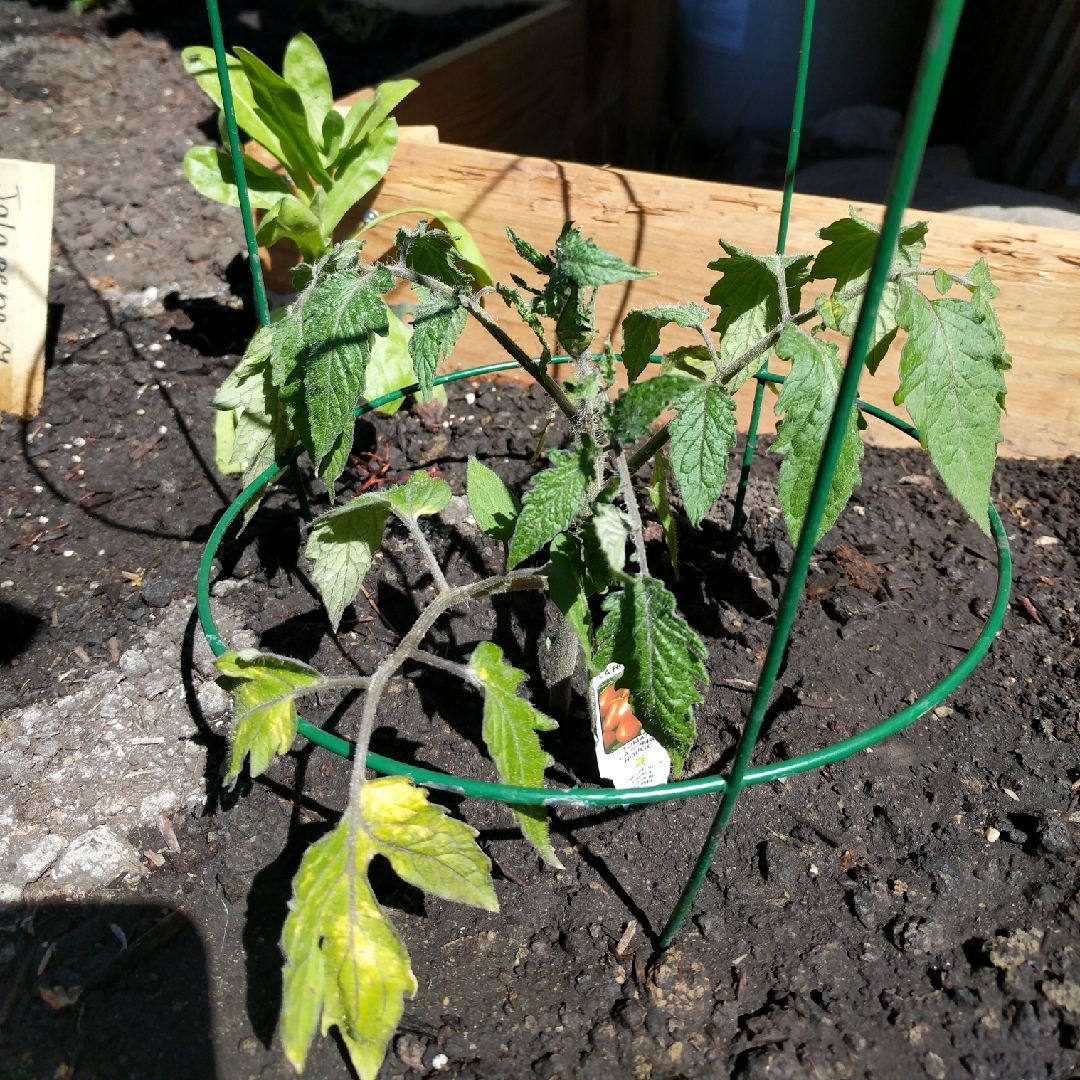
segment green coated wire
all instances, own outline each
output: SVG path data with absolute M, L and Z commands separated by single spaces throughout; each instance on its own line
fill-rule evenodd
M 257 312 L 262 325 L 269 325 L 269 315 L 245 172 L 225 49 L 220 16 L 217 0 L 206 0 L 206 4 L 222 99 L 222 105 L 225 118 L 245 235 Z
M 805 0 L 797 75 L 789 140 L 782 205 L 777 237 L 776 254 L 782 256 L 785 252 L 792 197 L 800 144 L 810 57 L 812 32 L 816 0 Z M 727 579 L 739 541 L 745 499 L 755 452 L 756 439 L 764 397 L 764 385 L 760 380 L 756 388 L 724 560 L 721 572 L 721 582 Z M 768 373 L 769 355 L 758 371 Z
M 965 680 L 989 649 L 1003 623 L 1009 600 L 1011 580 L 1011 560 L 1008 539 L 992 503 L 988 508 L 992 533 L 998 549 L 998 582 L 994 602 L 982 633 L 954 670 L 905 710 L 849 739 L 787 761 L 747 770 L 743 786 L 757 785 L 834 763 L 888 738 L 936 706 Z M 581 807 L 644 804 L 726 791 L 727 778 L 717 775 L 644 788 L 618 789 L 576 787 L 569 789 L 527 788 L 456 777 L 368 752 L 367 767 L 387 775 L 407 775 L 416 783 L 470 797 L 519 805 L 570 806 Z M 221 655 L 227 648 L 218 634 L 209 602 L 210 575 L 218 547 L 232 523 L 258 491 L 278 477 L 303 452 L 298 447 L 253 480 L 230 506 L 212 533 L 198 571 L 197 602 L 200 624 L 214 654 Z M 353 757 L 351 743 L 299 717 L 297 734 L 341 757 Z M 434 382 L 441 384 L 517 368 L 516 362 L 510 361 L 438 376 Z M 913 425 L 872 405 L 858 401 L 859 408 L 919 440 L 919 432 Z M 357 408 L 358 416 L 418 390 L 415 385 L 390 393 Z M 762 381 L 783 384 L 785 376 L 769 373 L 760 376 Z
M 802 528 L 746 723 L 740 736 L 725 791 L 692 874 L 661 935 L 658 947 L 667 949 L 684 920 L 703 881 L 740 795 L 786 647 L 833 479 L 881 299 L 889 275 L 905 209 L 911 200 L 963 6 L 963 0 L 936 0 L 892 177 L 885 215 L 856 326 Z

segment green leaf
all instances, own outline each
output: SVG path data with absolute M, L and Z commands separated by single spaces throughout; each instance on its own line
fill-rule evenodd
M 374 557 L 381 544 L 385 525 L 390 508 L 382 496 L 360 495 L 345 505 L 320 516 L 313 525 L 305 551 L 306 556 L 314 562 L 312 577 L 320 592 L 332 626 L 336 632 L 345 608 L 354 600 Z
M 403 256 L 405 264 L 408 268 L 427 277 L 433 278 L 455 289 L 469 285 L 472 277 L 459 266 L 460 255 L 450 234 L 440 229 L 429 227 L 428 222 L 421 219 L 413 231 L 399 229 L 395 244 Z
M 667 478 L 667 474 L 671 469 L 663 450 L 659 450 L 653 460 L 653 468 L 650 484 L 647 489 L 661 525 L 676 581 L 680 579 L 678 560 L 678 544 L 675 518 L 670 508 Z
M 240 61 L 232 56 L 227 56 L 227 69 L 231 86 L 237 125 L 253 139 L 262 146 L 279 162 L 284 162 L 284 156 L 278 134 L 267 125 L 256 109 L 252 87 Z M 209 47 L 189 47 L 182 50 L 182 60 L 187 71 L 219 109 L 224 109 L 214 51 Z
M 625 515 L 616 507 L 609 503 L 596 503 L 589 520 L 589 526 L 593 531 L 599 550 L 614 576 L 623 573 L 626 561 L 625 547 L 631 531 Z
M 638 280 L 654 276 L 654 272 L 641 270 L 628 264 L 618 256 L 603 249 L 590 238 L 584 238 L 579 229 L 574 228 L 571 222 L 566 222 L 555 246 L 555 262 L 560 276 L 564 275 L 581 287 L 593 287 L 627 281 Z
M 283 754 L 288 751 L 296 734 L 298 716 L 292 691 L 315 686 L 323 681 L 323 677 L 311 667 L 293 659 L 252 650 L 226 652 L 214 662 L 223 675 L 225 688 L 232 692 L 234 702 L 229 765 L 222 782 L 229 787 L 242 771 L 245 758 L 250 756 L 249 766 L 251 777 L 259 776 L 267 767 L 275 754 Z
M 412 329 L 388 307 L 388 334 L 376 335 L 365 377 L 364 395 L 369 402 L 385 395 L 413 384 L 414 380 L 413 366 L 409 346 Z M 399 398 L 378 407 L 378 411 L 388 416 L 394 413 L 403 405 L 404 398 Z
M 353 431 L 353 411 L 365 386 L 365 376 L 375 333 L 388 333 L 387 309 L 381 294 L 392 286 L 393 279 L 385 267 L 360 276 L 348 271 L 336 272 L 314 286 L 304 308 L 302 325 L 303 341 L 297 360 L 303 373 L 304 405 L 309 426 L 311 455 L 324 479 L 322 466 L 343 431 Z
M 374 1080 L 402 1014 L 404 994 L 411 996 L 418 990 L 406 949 L 380 909 L 366 877 L 367 867 L 376 850 L 367 833 L 345 821 L 309 848 L 293 881 L 293 893 L 283 931 L 282 950 L 285 956 L 280 1033 L 285 1056 L 298 1072 L 303 1070 L 309 1046 L 321 1013 L 323 1034 L 336 1025 L 361 1080 Z
M 553 760 L 541 747 L 537 732 L 555 730 L 559 725 L 518 695 L 518 687 L 527 675 L 506 662 L 500 648 L 492 642 L 481 642 L 473 653 L 468 666 L 469 673 L 482 685 L 484 691 L 483 738 L 504 783 L 526 787 L 542 788 L 544 771 Z M 512 807 L 526 837 L 546 862 L 557 868 L 563 867 L 552 847 L 548 831 L 546 809 L 539 807 Z
M 282 161 L 296 186 L 307 194 L 311 191 L 311 178 L 325 190 L 330 188 L 331 180 L 319 155 L 315 139 L 309 134 L 307 114 L 300 94 L 286 81 L 246 49 L 235 46 L 234 53 L 241 63 L 250 84 L 256 112 L 263 117 L 278 137 L 283 157 Z
M 660 741 L 671 754 L 676 777 L 681 772 L 684 761 L 697 736 L 692 707 L 703 700 L 695 684 L 709 681 L 703 662 L 708 651 L 682 618 L 675 614 L 675 599 L 660 581 L 651 577 L 635 577 L 625 584 L 623 589 L 604 598 L 605 617 L 597 633 L 597 667 L 602 668 L 615 661 L 626 668 L 617 685 L 629 688 L 632 709 L 646 731 Z
M 506 232 L 517 253 L 526 261 L 542 274 L 550 276 L 554 271 L 556 265 L 551 258 L 542 254 L 527 241 L 517 236 L 511 228 L 507 225 Z
M 606 387 L 614 384 L 617 378 L 616 357 L 609 338 L 606 338 L 602 351 L 597 358 L 597 362 L 601 377 Z
M 948 272 L 941 268 L 937 268 L 933 274 L 936 289 L 940 295 L 944 295 L 948 293 L 952 287 L 953 283 L 952 279 Z
M 706 378 L 714 369 L 708 350 L 703 344 L 693 346 L 681 346 L 671 351 L 664 356 L 659 369 L 660 375 L 675 374 L 684 374 L 694 378 Z
M 717 498 L 726 478 L 729 450 L 736 442 L 735 404 L 730 392 L 718 383 L 686 381 L 689 385 L 674 398 L 671 406 L 678 411 L 668 426 L 671 443 L 671 464 L 689 520 L 696 528 Z
M 318 146 L 322 142 L 324 121 L 327 115 L 333 111 L 333 96 L 330 78 L 324 59 L 316 44 L 307 34 L 299 33 L 289 41 L 285 51 L 282 73 L 285 80 L 298 92 L 305 109 L 311 141 Z
M 260 246 L 269 247 L 282 238 L 292 239 L 297 245 L 306 261 L 313 262 L 325 253 L 326 242 L 322 234 L 319 221 L 315 214 L 296 197 L 290 194 L 280 197 L 262 218 L 256 235 Z
M 574 517 L 582 507 L 588 483 L 593 476 L 595 464 L 595 448 L 588 442 L 582 448 L 572 451 L 552 450 L 549 455 L 551 466 L 535 478 L 532 488 L 525 494 L 522 509 L 516 524 L 509 551 L 508 566 L 512 569 L 568 528 Z
M 219 438 L 218 449 L 222 472 L 242 472 L 245 488 L 297 442 L 289 427 L 271 378 L 269 355 L 272 344 L 272 328 L 262 327 L 254 335 L 242 360 L 226 379 L 215 398 L 214 407 L 231 418 L 228 434 L 228 447 Z M 249 501 L 244 512 L 245 526 L 255 513 L 261 500 L 261 495 Z
M 631 382 L 638 378 L 648 365 L 651 357 L 659 345 L 661 329 L 670 322 L 685 328 L 700 327 L 709 314 L 707 309 L 694 304 L 632 310 L 623 320 L 623 347 L 622 358 Z
M 900 386 L 893 400 L 905 404 L 933 461 L 952 494 L 983 530 L 989 534 L 988 505 L 997 444 L 1001 441 L 1000 416 L 1005 387 L 1001 371 L 1005 364 L 998 335 L 1000 331 L 974 303 L 958 299 L 929 300 L 918 289 L 902 283 L 899 321 L 908 334 L 900 361 Z
M 343 156 L 384 122 L 401 101 L 420 85 L 415 79 L 407 78 L 379 83 L 372 98 L 360 98 L 351 108 L 345 119 L 345 133 L 342 140 Z M 333 164 L 340 169 L 342 163 L 340 159 Z
M 831 242 L 815 257 L 810 280 L 835 279 L 832 297 L 834 311 L 832 319 L 826 319 L 827 325 L 849 337 L 853 335 L 863 298 L 862 294 L 845 300 L 838 294 L 866 285 L 880 232 L 879 226 L 857 216 L 852 208 L 848 216 L 819 231 L 818 236 Z M 895 337 L 899 292 L 897 282 L 888 282 L 883 291 L 866 360 L 867 370 L 873 375 Z M 893 267 L 897 269 L 913 269 L 918 267 L 925 244 L 926 221 L 906 225 L 900 231 Z M 815 305 L 821 311 L 820 303 Z
M 793 545 L 798 543 L 843 373 L 836 344 L 807 335 L 789 324 L 776 345 L 776 355 L 793 363 L 777 399 L 774 411 L 780 417 L 772 452 L 785 455 L 778 481 L 779 500 Z M 831 527 L 848 502 L 853 487 L 860 482 L 859 461 L 864 451 L 858 425 L 858 410 L 852 405 L 835 473 L 815 542 Z
M 467 497 L 472 515 L 481 531 L 494 538 L 505 541 L 510 539 L 521 511 L 520 503 L 498 474 L 475 458 L 470 456 L 467 468 Z
M 496 289 L 508 307 L 513 307 L 527 327 L 533 331 L 541 346 L 543 354 L 542 358 L 545 365 L 550 360 L 551 352 L 541 320 L 536 313 L 533 301 L 525 301 L 518 290 L 498 283 Z
M 185 155 L 183 166 L 185 175 L 200 194 L 217 202 L 234 207 L 240 207 L 239 197 L 231 155 L 220 149 L 204 146 L 190 148 Z M 283 177 L 264 167 L 245 155 L 244 160 L 250 206 L 270 210 L 284 196 L 291 196 L 291 189 Z
M 980 258 L 973 266 L 967 275 L 972 293 L 971 303 L 984 317 L 986 327 L 993 336 L 998 353 L 995 362 L 999 370 L 1009 370 L 1012 365 L 1012 358 L 1005 350 L 1005 336 L 992 301 L 1001 292 L 992 282 L 988 266 L 985 259 Z M 999 398 L 1000 407 L 1005 408 L 1004 393 Z
M 409 349 L 416 378 L 425 397 L 430 397 L 438 364 L 449 357 L 467 321 L 468 313 L 460 304 L 456 295 L 445 296 L 418 285 L 414 287 L 420 302 L 414 314 Z
M 549 560 L 544 570 L 549 582 L 549 590 L 552 600 L 566 618 L 581 643 L 588 663 L 592 666 L 592 624 L 587 599 L 587 577 L 581 543 L 577 537 L 569 533 L 561 533 L 551 542 Z
M 789 307 L 793 314 L 799 310 L 801 288 L 807 279 L 807 268 L 812 256 L 758 256 L 721 240 L 720 244 L 729 257 L 712 262 L 708 267 L 723 272 L 723 277 L 712 289 L 707 299 L 721 308 L 714 330 L 721 334 L 720 357 L 722 364 L 727 365 L 739 359 L 779 324 L 781 315 L 779 294 L 780 282 L 778 266 L 782 266 L 788 291 Z M 766 362 L 769 354 L 764 353 L 726 383 L 732 395 Z
M 452 496 L 451 488 L 445 480 L 431 476 L 422 470 L 413 473 L 406 484 L 384 489 L 383 496 L 389 504 L 402 514 L 414 518 L 438 513 L 447 506 Z
M 333 108 L 323 116 L 320 145 L 324 159 L 333 161 L 340 152 L 342 138 L 344 134 L 345 122 L 344 118 L 337 110 Z
M 338 166 L 333 183 L 329 186 L 323 220 L 323 231 L 329 236 L 351 208 L 382 180 L 392 160 L 398 141 L 398 124 L 392 117 L 384 121 L 351 149 L 343 158 Z
M 681 375 L 659 375 L 642 382 L 635 383 L 621 392 L 612 405 L 610 426 L 612 437 L 622 444 L 632 444 L 649 430 L 673 396 L 691 385 L 695 381 Z
M 361 789 L 360 802 L 364 826 L 377 852 L 385 856 L 399 877 L 427 893 L 494 912 L 499 909 L 490 874 L 490 862 L 476 842 L 477 831 L 449 815 L 445 808 L 429 802 L 426 790 L 416 787 L 409 777 L 389 776 L 366 782 Z

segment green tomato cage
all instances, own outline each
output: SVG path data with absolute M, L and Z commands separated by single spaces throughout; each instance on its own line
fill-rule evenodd
M 884 221 L 801 534 L 780 601 L 762 667 L 729 774 L 674 782 L 647 788 L 527 788 L 461 778 L 368 753 L 365 766 L 380 774 L 408 776 L 417 784 L 470 797 L 518 805 L 627 806 L 717 793 L 721 798 L 695 867 L 658 941 L 661 949 L 669 946 L 690 909 L 743 789 L 838 762 L 895 734 L 937 706 L 973 672 L 1002 627 L 1010 596 L 1011 558 L 1006 532 L 992 504 L 988 517 L 998 553 L 998 582 L 992 610 L 978 639 L 951 672 L 907 708 L 855 736 L 778 764 L 751 767 L 750 763 L 788 641 L 839 455 L 847 417 L 852 405 L 920 441 L 919 431 L 907 422 L 855 397 L 905 208 L 913 192 L 963 6 L 963 0 L 936 0 L 892 176 Z M 197 602 L 200 624 L 215 656 L 227 651 L 213 619 L 209 593 L 212 564 L 225 533 L 257 492 L 289 469 L 304 517 L 312 519 L 296 463 L 303 448 L 297 448 L 266 470 L 241 492 L 219 521 L 204 552 L 197 579 Z M 805 0 L 802 34 L 777 251 L 784 252 L 803 115 L 815 1 Z M 748 478 L 751 469 L 765 382 L 782 383 L 784 378 L 763 368 L 759 372 L 725 563 L 729 567 L 737 545 Z M 233 161 L 242 160 L 217 0 L 206 0 Z M 254 227 L 243 169 L 236 175 L 257 309 L 264 326 L 269 318 Z M 352 744 L 300 718 L 297 732 L 313 743 L 347 759 L 353 756 Z M 438 376 L 436 385 L 513 369 L 519 365 L 510 360 Z M 356 408 L 356 417 L 420 389 L 414 384 Z

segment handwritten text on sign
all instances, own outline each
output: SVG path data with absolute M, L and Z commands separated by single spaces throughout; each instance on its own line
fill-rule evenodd
M 0 158 L 0 411 L 28 417 L 36 415 L 43 388 L 55 166 Z

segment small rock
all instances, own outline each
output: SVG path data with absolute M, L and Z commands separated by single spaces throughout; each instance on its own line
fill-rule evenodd
M 1043 981 L 1041 988 L 1044 996 L 1051 1004 L 1076 1015 L 1080 1015 L 1080 984 L 1070 980 L 1056 981 L 1047 979 Z
M 172 599 L 173 589 L 172 583 L 160 578 L 154 578 L 144 584 L 141 590 L 141 598 L 146 605 L 153 608 L 166 608 Z
M 403 1065 L 425 1075 L 429 1070 L 424 1063 L 424 1055 L 427 1048 L 427 1042 L 414 1035 L 406 1033 L 399 1036 L 395 1042 L 395 1053 Z
M 0 866 L 0 882 L 19 893 L 23 887 L 37 880 L 56 859 L 63 847 L 63 840 L 55 834 L 47 833 L 36 836 L 10 836 L 7 848 L 7 867 Z
M 137 852 L 107 826 L 101 825 L 73 839 L 50 873 L 54 881 L 74 893 L 89 891 L 95 887 L 107 885 L 123 873 L 142 875 L 144 871 Z
M 940 1056 L 933 1052 L 927 1052 L 923 1060 L 923 1066 L 927 1074 L 934 1080 L 945 1080 L 947 1074 L 943 1060 Z
M 208 720 L 215 720 L 219 719 L 228 713 L 230 706 L 230 697 L 216 682 L 206 682 L 198 692 L 197 697 L 198 704 L 204 718 Z
M 119 661 L 119 666 L 124 675 L 132 679 L 144 678 L 150 671 L 150 666 L 142 652 L 130 648 L 122 654 Z
M 185 247 L 184 252 L 185 256 L 189 262 L 194 263 L 202 262 L 208 259 L 213 253 L 213 248 L 210 242 L 201 238 L 200 240 L 194 240 Z
M 1038 954 L 1042 942 L 1043 934 L 1042 930 L 1033 929 L 1028 931 L 1022 930 L 1014 930 L 989 942 L 987 948 L 987 954 L 990 961 L 994 966 L 1002 970 L 1011 970 L 1025 964 L 1031 956 Z
M 1038 828 L 1037 837 L 1039 847 L 1044 853 L 1064 858 L 1070 856 L 1076 847 L 1076 832 L 1060 817 L 1049 813 L 1043 820 Z
M 143 213 L 131 214 L 127 221 L 127 226 L 132 235 L 137 236 L 144 236 L 149 230 L 150 226 L 148 214 Z

